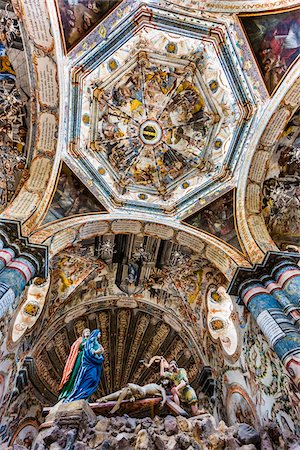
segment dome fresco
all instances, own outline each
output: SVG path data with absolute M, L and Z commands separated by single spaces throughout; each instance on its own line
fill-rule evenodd
M 87 73 L 78 74 L 82 88 L 80 92 L 72 92 L 76 109 L 81 111 L 81 121 L 71 113 L 70 121 L 78 130 L 80 134 L 76 147 L 81 157 L 72 161 L 73 150 L 68 152 L 67 160 L 70 165 L 85 174 L 93 167 L 93 185 L 113 208 L 113 203 L 121 201 L 126 205 L 145 210 L 150 207 L 166 211 L 187 209 L 190 198 L 205 197 L 211 190 L 216 188 L 216 181 L 227 174 L 228 180 L 232 177 L 238 163 L 242 142 L 246 138 L 254 110 L 249 111 L 249 106 L 253 101 L 242 71 L 234 74 L 230 71 L 230 60 L 216 50 L 220 42 L 213 38 L 205 41 L 200 31 L 197 38 L 182 38 L 180 27 L 167 33 L 159 29 L 154 30 L 144 26 L 133 36 L 129 36 L 126 42 L 106 57 L 102 53 L 99 65 L 93 64 L 93 69 L 89 68 L 89 60 L 82 56 L 82 63 L 86 65 Z M 77 72 L 76 66 L 72 71 L 75 79 Z
M 121 68 L 114 75 L 114 80 L 111 84 L 94 82 L 95 87 L 93 94 L 94 100 L 90 147 L 98 154 L 100 162 L 106 152 L 106 160 L 120 177 L 120 184 L 124 190 L 136 185 L 143 191 L 143 186 L 164 197 L 169 187 L 179 178 L 193 169 L 209 170 L 209 157 L 204 156 L 207 147 L 208 131 L 219 118 L 206 110 L 200 86 L 195 84 L 197 77 L 197 60 L 199 56 L 195 55 L 195 63 L 187 62 L 186 66 L 168 66 L 158 59 L 159 55 L 150 54 L 142 51 L 136 55 L 136 61 L 130 59 L 131 64 L 127 73 Z
M 299 292 L 300 284 L 299 207 L 300 41 L 298 32 L 300 3 L 295 0 L 84 0 L 64 2 L 60 0 L 0 0 L 0 450 L 45 448 L 136 448 L 242 448 L 245 444 L 258 448 L 295 450 L 300 434 L 299 410 L 300 374 Z

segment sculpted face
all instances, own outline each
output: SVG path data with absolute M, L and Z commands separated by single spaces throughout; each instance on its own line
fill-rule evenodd
M 172 361 L 170 364 L 170 370 L 172 373 L 176 373 L 178 370 L 178 369 L 177 365 L 175 361 Z
M 90 329 L 85 329 L 83 332 L 83 338 L 87 338 L 86 339 L 90 336 L 91 331 L 90 333 Z

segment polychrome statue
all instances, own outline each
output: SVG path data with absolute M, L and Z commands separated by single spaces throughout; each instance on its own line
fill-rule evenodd
M 82 334 L 71 346 L 70 353 L 64 368 L 63 374 L 59 388 L 60 392 L 58 400 L 66 399 L 73 389 L 75 380 L 81 366 L 83 351 L 86 343 L 90 335 L 90 329 L 85 329 Z
M 76 378 L 73 389 L 70 394 L 65 400 L 66 403 L 82 399 L 88 399 L 96 390 L 99 384 L 101 375 L 104 358 L 104 350 L 100 342 L 101 332 L 97 329 L 92 331 L 86 342 L 84 347 L 81 366 Z
M 96 401 L 102 403 L 110 401 L 117 401 L 116 405 L 115 405 L 111 411 L 111 414 L 115 413 L 120 407 L 122 400 L 128 400 L 133 401 L 147 398 L 152 397 L 162 397 L 161 407 L 163 407 L 166 401 L 166 393 L 165 389 L 161 386 L 157 384 L 153 383 L 142 386 L 136 384 L 130 383 L 125 387 L 118 391 L 101 398 Z
M 189 384 L 189 382 L 185 368 L 179 368 L 176 361 L 172 361 L 168 364 L 165 358 L 161 357 L 160 366 L 160 376 L 169 379 L 173 385 L 171 390 L 173 397 L 174 402 L 180 407 L 180 402 L 190 405 L 192 413 L 195 416 L 201 413 L 198 408 L 198 399 L 196 393 L 193 388 Z

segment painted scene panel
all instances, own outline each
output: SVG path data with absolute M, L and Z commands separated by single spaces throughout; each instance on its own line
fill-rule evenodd
M 235 228 L 234 215 L 234 192 L 231 190 L 188 218 L 184 219 L 184 222 L 196 228 L 209 232 L 209 233 L 218 237 L 241 251 L 241 249 Z
M 245 31 L 262 73 L 265 84 L 270 94 L 272 94 L 280 82 L 300 53 L 300 9 L 293 10 L 274 14 L 270 14 L 255 16 L 241 16 L 240 19 Z
M 116 6 L 122 2 L 119 0 L 57 0 L 57 4 L 61 20 L 61 25 L 65 43 L 66 50 L 68 51 L 84 38 L 92 29 L 103 18 Z
M 90 192 L 68 167 L 63 162 L 55 193 L 52 202 L 44 220 L 44 223 L 48 223 L 57 220 L 79 214 L 94 212 L 105 212 L 106 210 L 102 205 Z

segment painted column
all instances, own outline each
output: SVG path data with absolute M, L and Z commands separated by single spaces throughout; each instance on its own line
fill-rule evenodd
M 39 268 L 39 261 L 30 254 L 22 254 L 17 258 L 13 259 L 0 274 L 0 318 L 4 317 L 4 316 L 17 297 L 19 297 L 23 291 L 26 285 L 36 274 Z
M 262 279 L 264 285 L 267 290 L 278 302 L 282 306 L 283 312 L 291 317 L 293 322 L 300 328 L 300 306 L 295 305 L 285 293 L 285 292 L 278 283 L 275 282 L 272 277 L 266 275 L 260 278 Z
M 272 277 L 281 287 L 292 303 L 299 308 L 300 306 L 300 269 L 298 265 L 291 261 L 282 261 L 275 265 L 272 271 Z
M 0 237 L 0 274 L 4 268 L 5 268 L 7 264 L 9 264 L 16 255 L 17 251 L 14 247 L 15 246 L 9 244 L 9 242 L 6 237 L 1 234 Z
M 300 389 L 300 334 L 297 330 L 290 317 L 284 314 L 282 307 L 275 297 L 269 293 L 260 280 L 253 280 L 245 281 L 240 285 L 239 291 L 239 295 L 253 316 L 262 332 L 282 362 L 296 386 Z
M 0 274 L 3 270 L 8 264 L 12 261 L 16 254 L 16 252 L 13 248 L 7 247 L 2 247 L 0 250 Z
M 22 234 L 21 222 L 2 218 L 0 221 L 0 319 L 4 317 L 8 310 L 22 293 L 26 285 L 36 276 L 47 278 L 48 274 L 48 250 L 47 246 L 38 244 L 30 243 L 29 239 Z

